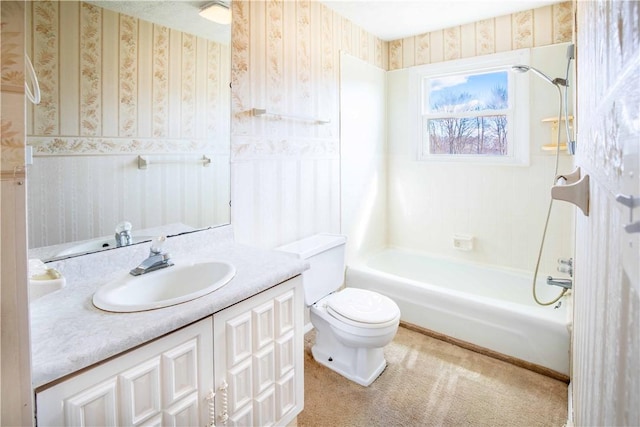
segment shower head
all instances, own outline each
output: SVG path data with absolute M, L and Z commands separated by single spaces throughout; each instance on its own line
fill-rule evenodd
M 519 73 L 524 73 L 528 71 L 529 71 L 530 67 L 526 65 L 514 65 L 513 67 L 512 65 L 512 70 Z
M 526 65 L 515 65 L 511 67 L 514 72 L 523 73 L 530 71 L 537 75 L 543 79 L 551 84 L 556 86 L 561 85 L 566 85 L 563 79 L 552 79 L 541 71 L 533 67 Z

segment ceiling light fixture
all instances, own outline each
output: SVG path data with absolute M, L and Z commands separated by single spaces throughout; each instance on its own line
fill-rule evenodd
M 199 15 L 204 18 L 223 25 L 230 25 L 232 20 L 231 15 L 231 11 L 228 4 L 221 1 L 216 1 L 211 3 L 210 3 L 201 8 Z

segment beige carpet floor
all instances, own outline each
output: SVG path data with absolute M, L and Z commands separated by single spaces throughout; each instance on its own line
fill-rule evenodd
M 298 427 L 311 426 L 331 427 L 336 426 L 507 426 L 563 426 L 567 418 L 567 387 L 565 383 L 513 365 L 445 342 L 405 328 L 400 327 L 395 339 L 384 351 L 389 366 L 370 387 L 363 387 L 348 380 L 316 362 L 310 354 L 315 332 L 309 332 L 305 337 L 305 406 L 297 421 Z

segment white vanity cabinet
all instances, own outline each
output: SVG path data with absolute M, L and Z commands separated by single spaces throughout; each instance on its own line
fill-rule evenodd
M 301 275 L 276 287 L 270 289 L 248 300 L 214 314 L 214 336 L 215 378 L 217 387 L 216 406 L 218 425 L 225 421 L 227 426 L 259 426 L 286 425 L 294 419 L 303 408 L 304 389 L 303 354 L 303 310 L 304 305 L 301 281 Z
M 301 275 L 220 311 L 211 316 L 81 372 L 36 394 L 37 426 L 209 426 L 213 425 L 246 426 L 287 425 L 296 417 L 303 407 L 303 301 Z
M 208 394 L 213 388 L 213 364 L 212 319 L 207 318 L 89 369 L 36 394 L 37 426 L 150 426 L 205 425 L 208 419 Z

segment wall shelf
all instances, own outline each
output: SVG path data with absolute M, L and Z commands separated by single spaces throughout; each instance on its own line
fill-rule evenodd
M 551 142 L 542 145 L 541 148 L 544 151 L 556 151 L 558 148 L 558 131 L 559 121 L 557 116 L 555 117 L 551 117 L 545 118 L 540 121 L 543 123 L 551 123 L 551 136 L 550 138 Z M 566 134 L 562 129 L 560 132 L 560 147 L 559 147 L 561 151 L 567 151 L 567 142 L 562 140 L 563 137 L 566 138 Z M 568 116 L 570 130 L 572 128 L 573 118 L 575 117 L 571 116 Z M 560 118 L 560 122 L 565 122 L 566 118 L 564 116 Z
M 286 114 L 268 111 L 269 110 L 258 108 L 252 108 L 252 116 L 270 116 L 279 119 L 284 119 L 304 121 L 312 122 L 316 124 L 326 124 L 330 123 L 330 120 L 321 118 L 306 116 Z

